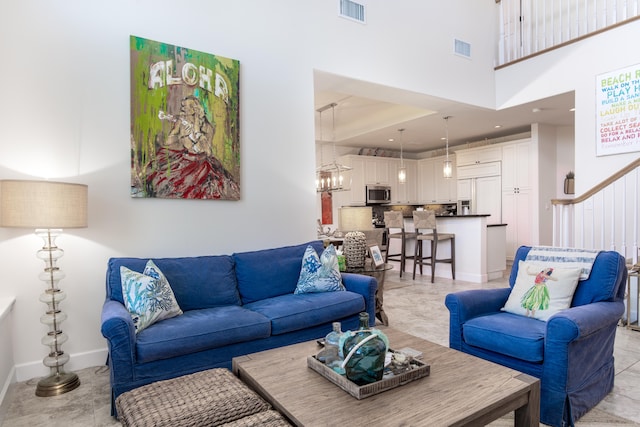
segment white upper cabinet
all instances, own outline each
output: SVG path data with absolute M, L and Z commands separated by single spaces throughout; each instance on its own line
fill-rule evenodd
M 444 178 L 443 173 L 443 168 L 445 157 L 438 157 L 426 159 L 422 159 L 418 161 L 418 201 L 421 203 L 439 203 L 456 202 L 457 198 L 456 160 L 456 156 L 449 155 L 449 158 L 452 162 L 452 168 L 453 174 L 452 178 Z
M 533 150 L 533 143 L 529 140 L 526 141 L 503 145 L 502 151 L 503 155 L 502 160 L 502 170 L 503 178 L 502 180 L 503 190 L 507 191 L 519 188 L 531 188 L 533 177 L 538 175 L 533 173 L 531 164 L 537 155 Z
M 390 169 L 389 164 L 392 159 L 380 157 L 368 156 L 360 156 L 364 158 L 365 178 L 365 184 L 378 184 L 391 185 Z
M 366 201 L 365 186 L 365 164 L 363 156 L 351 155 L 347 155 L 339 158 L 339 162 L 347 166 L 352 167 L 352 170 L 347 172 L 347 174 L 351 180 L 350 191 L 338 192 L 338 200 L 339 205 L 365 205 Z
M 403 160 L 406 171 L 406 178 L 405 183 L 398 182 L 398 175 L 400 167 L 400 159 L 391 159 L 390 164 L 390 169 L 392 176 L 392 190 L 391 188 L 392 203 L 402 203 L 413 204 L 417 203 L 417 182 L 418 178 L 417 167 L 417 160 L 405 159 Z
M 457 166 L 461 166 L 485 163 L 499 161 L 502 159 L 502 153 L 500 145 L 494 145 L 492 146 L 488 146 L 476 148 L 464 149 L 456 150 L 455 154 Z

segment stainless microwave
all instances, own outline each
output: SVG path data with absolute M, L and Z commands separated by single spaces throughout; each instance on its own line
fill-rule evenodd
M 366 204 L 383 204 L 391 202 L 391 186 L 375 185 L 367 185 L 366 188 Z

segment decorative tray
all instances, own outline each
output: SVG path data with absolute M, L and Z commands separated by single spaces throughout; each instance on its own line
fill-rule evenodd
M 410 363 L 412 368 L 399 374 L 387 374 L 385 369 L 385 375 L 382 380 L 367 385 L 359 386 L 343 376 L 337 373 L 314 356 L 307 356 L 307 366 L 318 373 L 356 398 L 360 400 L 405 384 L 412 381 L 430 375 L 430 365 L 416 359 L 411 359 Z

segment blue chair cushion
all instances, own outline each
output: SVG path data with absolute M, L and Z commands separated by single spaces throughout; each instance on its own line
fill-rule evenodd
M 342 292 L 291 294 L 270 298 L 245 305 L 245 307 L 261 314 L 271 320 L 271 335 L 277 335 L 308 328 L 341 319 L 361 312 L 365 310 L 365 302 L 362 295 L 348 291 Z
M 463 339 L 469 345 L 513 357 L 518 359 L 536 363 L 542 363 L 544 356 L 544 340 L 547 324 L 543 321 L 506 312 L 502 312 L 473 318 L 463 324 Z
M 182 315 L 155 323 L 137 334 L 136 345 L 136 355 L 138 363 L 150 362 L 155 360 L 166 359 L 215 348 L 223 347 L 231 344 L 250 341 L 269 337 L 271 329 L 269 319 L 258 313 L 239 306 L 233 305 L 206 309 L 185 311 Z

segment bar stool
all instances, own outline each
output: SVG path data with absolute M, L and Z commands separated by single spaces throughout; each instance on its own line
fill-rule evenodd
M 435 212 L 429 209 L 422 211 L 414 211 L 413 216 L 417 239 L 415 247 L 413 275 L 415 281 L 416 266 L 420 264 L 420 273 L 422 276 L 422 265 L 428 265 L 431 267 L 431 283 L 434 283 L 435 267 L 436 263 L 451 263 L 452 277 L 455 281 L 455 234 L 451 233 L 437 233 Z M 438 259 L 437 254 L 438 242 L 450 240 L 451 257 L 446 259 Z M 431 241 L 431 251 L 430 256 L 423 257 L 423 241 Z
M 406 264 L 406 259 L 413 259 L 413 256 L 406 256 L 406 243 L 408 238 L 415 238 L 415 233 L 409 233 L 405 232 L 403 215 L 401 211 L 384 211 L 384 217 L 385 227 L 387 231 L 387 248 L 385 256 L 385 264 L 390 260 L 400 262 L 400 270 L 399 274 L 401 278 Z M 400 253 L 390 254 L 391 242 L 392 239 L 399 239 L 401 243 L 401 248 Z M 400 232 L 391 232 L 391 229 L 400 229 Z

